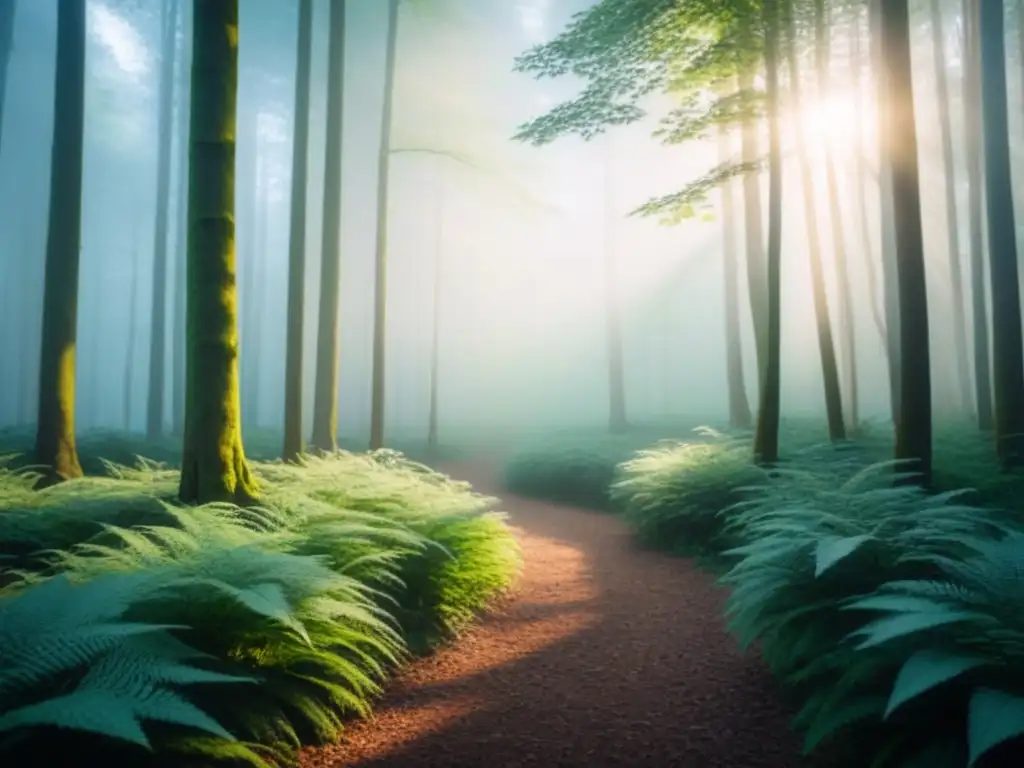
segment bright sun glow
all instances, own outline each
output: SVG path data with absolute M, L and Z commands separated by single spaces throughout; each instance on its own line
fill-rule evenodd
M 836 143 L 840 146 L 852 144 L 856 139 L 857 121 L 863 119 L 853 98 L 845 94 L 822 101 L 816 101 L 804 106 L 803 113 L 804 129 L 813 137 Z
M 147 73 L 149 66 L 149 50 L 139 32 L 129 21 L 106 5 L 94 2 L 88 5 L 88 21 L 90 33 L 109 53 L 120 70 L 128 76 L 139 77 Z

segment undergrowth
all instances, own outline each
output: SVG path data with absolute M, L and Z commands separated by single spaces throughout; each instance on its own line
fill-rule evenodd
M 105 466 L 105 477 L 83 478 L 34 492 L 31 475 L 0 466 L 0 747 L 0 763 L 23 766 L 66 764 L 68 758 L 97 765 L 292 765 L 297 746 L 336 739 L 346 717 L 365 714 L 388 672 L 405 659 L 458 630 L 511 582 L 519 567 L 519 549 L 491 499 L 390 451 L 303 459 L 302 466 L 254 462 L 263 493 L 258 507 L 244 509 L 223 505 L 188 508 L 173 503 L 178 473 L 157 465 Z
M 731 435 L 705 430 L 691 441 L 665 441 L 608 464 L 623 442 L 592 443 L 566 462 L 553 451 L 533 449 L 515 456 L 509 489 L 553 497 L 548 489 L 559 487 L 581 505 L 589 498 L 607 499 L 601 506 L 620 512 L 641 541 L 693 557 L 722 574 L 721 583 L 730 590 L 726 605 L 729 626 L 745 649 L 754 643 L 799 706 L 793 725 L 804 733 L 807 752 L 823 750 L 860 768 L 990 768 L 1024 762 L 1024 474 L 999 472 L 990 437 L 967 425 L 940 425 L 936 431 L 934 482 L 930 489 L 894 484 L 901 472 L 891 460 L 891 441 L 880 428 L 863 430 L 856 440 L 838 445 L 820 444 L 821 426 L 790 424 L 783 432 L 784 460 L 771 471 L 753 466 L 749 435 Z M 605 482 L 603 497 L 593 484 Z

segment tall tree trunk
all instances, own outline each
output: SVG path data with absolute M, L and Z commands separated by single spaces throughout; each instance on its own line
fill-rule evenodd
M 867 189 L 865 176 L 866 148 L 863 121 L 854 119 L 855 129 L 855 149 L 856 155 L 854 161 L 855 183 L 857 190 L 856 201 L 862 253 L 864 259 L 869 293 L 869 304 L 873 321 L 885 352 L 888 357 L 887 333 L 886 324 L 879 302 L 879 283 L 876 265 L 872 252 L 872 241 L 866 196 Z M 863 66 L 859 18 L 853 26 L 851 34 L 851 45 L 852 87 L 856 96 L 856 103 L 859 111 L 863 104 L 861 83 Z
M 0 3 L 0 154 L 3 149 L 3 134 L 4 118 L 7 113 L 6 89 L 8 76 L 8 70 L 12 52 L 14 23 L 17 4 L 16 0 L 5 0 Z
M 250 378 L 251 417 L 250 426 L 257 429 L 261 426 L 263 333 L 264 327 L 268 274 L 268 243 L 267 238 L 268 218 L 269 180 L 265 143 L 261 137 L 257 144 L 255 195 L 252 226 L 251 262 L 250 266 L 252 277 L 249 305 L 251 309 L 248 347 L 251 363 L 249 374 Z
M 723 240 L 723 262 L 726 364 L 730 425 L 737 429 L 749 429 L 752 423 L 752 415 L 747 395 L 744 377 L 739 307 L 739 262 L 735 210 L 735 186 L 730 179 L 721 188 Z M 727 127 L 719 126 L 719 161 L 724 164 L 730 160 L 730 133 Z
M 988 315 L 985 266 L 985 238 L 983 210 L 982 135 L 980 90 L 981 83 L 978 18 L 978 4 L 970 0 L 964 0 L 963 8 L 964 28 L 964 74 L 963 93 L 967 167 L 969 190 L 968 209 L 970 232 L 971 299 L 972 309 L 974 379 L 978 426 L 982 431 L 993 428 L 992 386 L 989 350 Z
M 316 370 L 314 385 L 314 411 L 311 443 L 322 451 L 333 451 L 337 448 L 338 400 L 339 310 L 341 180 L 345 44 L 345 15 L 347 3 L 343 0 L 334 0 L 330 6 L 329 50 L 328 57 L 325 175 L 323 201 L 323 217 Z
M 127 431 L 131 431 L 131 422 L 133 407 L 135 357 L 138 320 L 138 264 L 140 255 L 137 246 L 134 250 L 131 267 L 131 275 L 125 365 L 123 377 L 123 407 L 122 418 L 123 428 Z
M 787 36 L 786 50 L 788 63 L 790 91 L 797 139 L 797 153 L 804 201 L 805 219 L 808 243 L 808 257 L 811 275 L 812 293 L 819 352 L 821 360 L 825 403 L 830 441 L 838 441 L 846 439 L 843 417 L 842 400 L 822 261 L 820 238 L 817 223 L 819 219 L 815 198 L 813 171 L 807 151 L 807 138 L 801 119 L 800 75 L 796 52 L 796 35 L 791 0 L 782 0 L 785 5 Z
M 75 440 L 75 381 L 82 198 L 86 15 L 86 0 L 65 0 L 58 8 L 54 103 L 54 129 L 51 156 L 50 196 L 40 356 L 39 398 L 35 450 L 36 463 L 46 468 L 45 483 L 82 476 Z
M 780 130 L 778 69 L 779 65 L 779 17 L 778 0 L 764 0 L 766 94 L 769 126 L 769 181 L 767 262 L 766 266 L 767 340 L 765 363 L 761 377 L 760 400 L 754 443 L 754 456 L 758 463 L 769 466 L 778 462 L 781 388 L 781 239 L 782 217 L 782 159 Z
M 893 169 L 891 159 L 884 150 L 882 138 L 887 129 L 888 117 L 888 87 L 883 48 L 883 10 L 884 0 L 869 0 L 869 9 L 871 32 L 871 54 L 877 95 L 878 143 L 879 156 L 880 238 L 881 259 L 883 268 L 883 303 L 885 315 L 887 357 L 889 362 L 889 379 L 891 414 L 894 425 L 898 423 L 901 409 L 900 315 L 899 302 L 896 231 L 894 217 Z
M 608 360 L 609 402 L 609 432 L 622 433 L 628 429 L 628 423 L 626 403 L 620 302 L 617 287 L 618 283 L 616 271 L 615 213 L 613 196 L 612 157 L 610 139 L 606 139 L 606 154 L 604 188 L 604 209 L 605 227 L 604 250 L 604 277 L 606 332 L 606 345 Z
M 1024 460 L 1024 341 L 1022 337 L 1020 296 L 1010 155 L 1005 49 L 1004 10 L 1001 0 L 986 0 L 979 3 L 979 20 L 981 71 L 981 89 L 986 202 L 989 239 L 989 263 L 992 295 L 993 347 L 994 422 L 998 454 L 1004 466 L 1020 465 Z
M 768 338 L 767 320 L 768 316 L 767 282 L 761 196 L 761 175 L 759 171 L 748 171 L 743 176 L 743 190 L 746 269 L 748 291 L 752 317 L 758 375 L 758 388 L 762 386 L 767 358 Z M 741 134 L 741 161 L 745 164 L 753 164 L 760 160 L 759 131 L 759 119 L 751 114 L 743 119 Z M 755 64 L 741 68 L 738 84 L 741 93 L 752 94 L 754 87 Z
M 238 67 L 238 0 L 194 0 L 191 95 L 188 275 L 188 329 L 186 415 L 179 497 L 185 503 L 227 502 L 246 503 L 253 499 L 258 489 L 245 457 L 241 429 L 238 362 L 237 295 L 235 280 L 234 205 L 234 169 Z
M 947 68 L 947 60 L 941 9 L 939 0 L 930 0 L 930 9 L 937 90 L 937 99 L 943 159 L 947 224 L 947 245 L 951 285 L 955 360 L 962 408 L 967 414 L 972 411 L 971 385 L 968 360 L 964 295 L 960 259 L 960 243 L 956 196 L 956 179 L 950 115 L 950 101 Z
M 436 187 L 435 192 L 436 207 L 435 217 L 432 312 L 432 329 L 429 381 L 429 403 L 427 444 L 430 449 L 437 449 L 439 439 L 438 430 L 438 390 L 440 351 L 440 323 L 443 293 L 442 286 L 444 275 L 443 246 L 445 204 L 444 198 L 445 188 L 443 169 L 439 158 L 435 170 Z
M 158 154 L 152 285 L 152 304 L 147 401 L 146 436 L 152 440 L 162 434 L 164 417 L 167 272 L 167 257 L 171 160 L 172 116 L 174 76 L 175 22 L 178 0 L 171 0 L 170 5 L 164 5 L 161 15 L 162 33 L 161 56 L 161 70 L 158 101 Z
M 825 165 L 831 231 L 834 253 L 838 296 L 837 309 L 841 353 L 845 375 L 846 391 L 844 399 L 848 429 L 855 433 L 859 427 L 859 393 L 857 367 L 855 322 L 852 292 L 839 194 L 835 159 L 836 147 L 832 136 L 826 135 L 824 139 Z M 831 95 L 829 22 L 824 0 L 815 0 L 816 64 L 820 97 L 823 101 Z
M 384 445 L 386 374 L 385 368 L 387 293 L 387 250 L 390 155 L 391 147 L 393 101 L 395 88 L 395 77 L 400 0 L 389 0 L 388 11 L 383 110 L 382 116 L 378 162 L 378 187 L 377 192 L 374 311 L 371 398 L 370 450 L 380 449 Z
M 283 460 L 295 461 L 303 450 L 302 425 L 303 409 L 302 404 L 306 225 L 311 50 L 312 24 L 312 0 L 299 0 L 296 78 L 295 87 L 289 254 L 285 380 Z
M 888 0 L 882 4 L 882 43 L 888 99 L 885 107 L 886 129 L 882 135 L 883 148 L 892 166 L 894 214 L 896 232 L 900 316 L 900 411 L 896 429 L 895 459 L 912 461 L 910 468 L 926 483 L 930 481 L 932 460 L 931 388 L 928 310 L 918 167 L 918 157 L 911 58 L 909 0 Z
M 183 434 L 184 424 L 186 376 L 185 370 L 186 342 L 187 265 L 189 144 L 189 43 L 188 14 L 189 2 L 181 2 L 179 18 L 181 39 L 178 72 L 179 88 L 176 127 L 178 147 L 178 167 L 177 214 L 174 262 L 175 270 L 173 320 L 172 391 L 172 421 L 174 435 Z

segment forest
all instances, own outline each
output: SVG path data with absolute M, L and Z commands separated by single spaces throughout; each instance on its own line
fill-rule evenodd
M 613 766 L 712 768 L 997 768 L 1024 765 L 1024 325 L 1021 306 L 1024 161 L 1024 0 L 0 0 L 0 461 L 0 765 L 266 768 Z

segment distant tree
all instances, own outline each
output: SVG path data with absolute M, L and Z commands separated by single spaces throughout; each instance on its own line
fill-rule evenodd
M 180 41 L 178 57 L 178 97 L 176 115 L 176 134 L 178 150 L 177 172 L 178 176 L 176 236 L 176 251 L 174 255 L 175 277 L 174 284 L 172 377 L 173 429 L 175 434 L 182 434 L 184 425 L 185 399 L 185 384 L 187 277 L 188 199 L 189 123 L 189 2 L 181 2 L 179 18 Z
M 604 205 L 603 216 L 605 228 L 603 246 L 603 265 L 607 363 L 609 404 L 608 429 L 613 434 L 625 432 L 628 428 L 623 352 L 622 311 L 618 287 L 615 228 L 618 216 L 615 209 L 612 158 L 612 146 L 610 137 L 605 138 L 605 168 L 603 186 Z
M 243 447 L 239 395 L 237 305 L 234 234 L 234 170 L 238 65 L 238 0 L 194 0 L 191 95 L 188 272 L 188 328 L 186 417 L 179 496 L 184 503 L 220 501 L 244 503 L 253 499 L 258 490 L 248 466 Z
M 303 410 L 302 405 L 304 311 L 309 119 L 312 22 L 312 0 L 299 0 L 293 139 L 287 306 L 287 330 L 286 343 L 283 459 L 293 462 L 303 450 L 302 423 Z
M 38 413 L 34 457 L 47 471 L 44 483 L 82 476 L 75 440 L 75 404 L 77 317 L 81 236 L 86 25 L 86 0 L 66 0 L 58 6 L 54 104 L 54 129 L 51 156 L 51 179 L 43 306 Z
M 323 451 L 333 451 L 337 448 L 339 336 L 340 229 L 342 162 L 343 97 L 345 69 L 345 16 L 347 3 L 343 0 L 334 0 L 330 6 L 327 94 L 326 138 L 319 304 L 312 438 L 312 445 Z
M 953 342 L 956 368 L 962 408 L 966 413 L 972 410 L 971 384 L 967 348 L 967 336 L 964 293 L 960 257 L 960 234 L 957 211 L 956 176 L 950 113 L 948 62 L 941 4 L 938 0 L 930 0 L 930 17 L 932 28 L 932 42 L 936 79 L 938 110 L 943 162 L 945 202 L 947 225 L 947 246 L 952 300 Z
M 978 3 L 973 0 L 964 0 L 962 9 L 964 33 L 964 61 L 963 98 L 968 187 L 968 213 L 970 232 L 970 259 L 975 401 L 978 425 L 981 430 L 988 430 L 993 428 L 992 380 L 989 347 L 989 316 L 986 291 L 985 238 L 982 142 L 981 65 L 978 14 Z
M 1005 466 L 1024 464 L 1024 342 L 1022 334 L 1015 217 L 1012 184 L 1007 95 L 1004 7 L 1002 0 L 985 0 L 978 7 L 981 67 L 981 91 L 985 169 L 985 194 L 989 240 L 989 261 L 992 303 L 992 353 L 994 396 L 994 422 L 999 458 Z
M 175 36 L 179 0 L 171 0 L 161 6 L 161 58 L 158 103 L 157 167 L 152 286 L 152 305 L 149 352 L 149 376 L 147 396 L 146 436 L 152 439 L 160 436 L 163 430 L 165 409 L 166 355 L 167 254 L 169 230 L 173 99 L 176 43 Z
M 388 0 L 387 34 L 385 56 L 384 101 L 382 116 L 378 162 L 378 173 L 376 229 L 374 310 L 372 364 L 370 450 L 380 449 L 384 444 L 386 375 L 385 365 L 386 341 L 387 297 L 388 200 L 391 142 L 393 126 L 392 116 L 394 99 L 400 0 Z
M 17 0 L 5 0 L 0 3 L 0 153 L 3 149 L 3 130 L 4 116 L 7 110 L 6 95 L 6 90 L 8 75 L 8 70 L 13 48 L 13 35 L 14 23 L 17 5 Z
M 131 422 L 133 407 L 135 356 L 137 341 L 138 319 L 138 294 L 139 250 L 136 246 L 132 252 L 130 273 L 131 272 L 129 293 L 127 331 L 126 352 L 122 388 L 122 427 L 127 431 L 131 430 Z
M 929 324 L 921 212 L 910 37 L 909 0 L 887 0 L 881 4 L 882 48 L 885 65 L 885 126 L 881 138 L 883 149 L 893 169 L 893 207 L 896 236 L 899 296 L 900 352 L 900 407 L 896 430 L 895 458 L 913 462 L 913 469 L 925 483 L 931 479 L 932 441 Z

